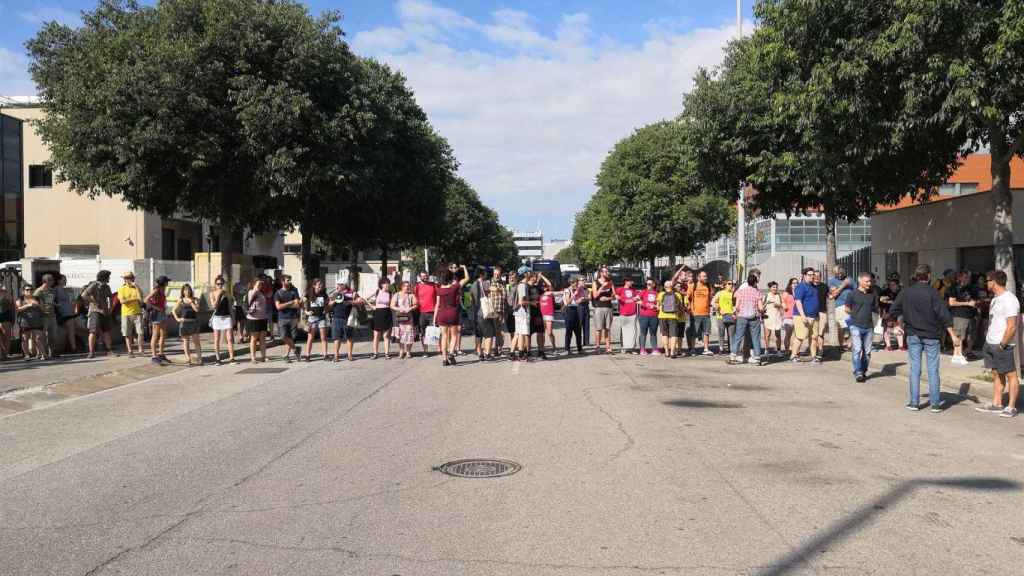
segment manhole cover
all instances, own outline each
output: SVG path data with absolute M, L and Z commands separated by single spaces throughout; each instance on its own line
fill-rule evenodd
M 288 370 L 287 368 L 247 368 L 241 370 L 236 373 L 239 374 L 277 374 L 282 373 Z
M 492 459 L 466 459 L 446 463 L 434 468 L 441 472 L 452 476 L 466 478 L 492 478 L 512 475 L 521 470 L 522 466 L 518 463 L 506 460 Z

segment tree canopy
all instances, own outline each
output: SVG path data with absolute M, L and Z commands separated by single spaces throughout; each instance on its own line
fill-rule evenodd
M 300 227 L 304 237 L 303 253 L 307 257 L 312 236 L 321 235 L 331 242 L 404 246 L 424 240 L 443 215 L 443 192 L 456 165 L 449 147 L 433 130 L 401 75 L 378 63 L 353 56 L 344 40 L 336 12 L 313 18 L 302 4 L 291 0 L 164 0 L 151 7 L 132 1 L 102 0 L 94 11 L 85 13 L 80 29 L 50 22 L 28 43 L 33 77 L 40 89 L 45 114 L 37 129 L 51 148 L 54 171 L 80 194 L 119 196 L 131 206 L 167 216 L 178 215 L 254 232 Z
M 649 261 L 664 254 L 687 254 L 729 230 L 731 213 L 728 200 L 724 195 L 706 187 L 694 171 L 695 162 L 688 124 L 682 121 L 665 121 L 643 127 L 617 144 L 604 161 L 596 180 L 598 190 L 576 218 L 573 241 L 584 261 L 591 263 L 619 261 Z
M 430 259 L 434 269 L 440 269 L 451 263 L 471 265 L 501 265 L 507 270 L 515 268 L 519 264 L 518 250 L 513 240 L 512 232 L 500 224 L 497 213 L 482 203 L 477 192 L 464 179 L 456 178 L 449 182 L 444 195 L 444 217 L 436 231 L 431 236 L 431 241 L 427 246 L 430 252 Z M 420 262 L 420 253 L 416 257 Z

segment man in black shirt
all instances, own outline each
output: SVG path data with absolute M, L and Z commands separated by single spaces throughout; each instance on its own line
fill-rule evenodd
M 953 331 L 961 341 L 961 346 L 954 346 L 953 363 L 967 365 L 966 355 L 971 349 L 971 338 L 977 313 L 977 304 L 979 297 L 977 290 L 971 283 L 971 272 L 964 270 L 957 275 L 957 283 L 950 287 L 946 294 L 951 314 L 953 318 Z
M 829 290 L 826 282 L 823 282 L 821 272 L 817 270 L 813 272 L 812 286 L 817 290 L 819 306 L 818 319 L 820 328 L 819 332 L 817 348 L 819 352 L 819 357 L 823 357 L 825 349 L 825 336 L 828 332 L 829 326 L 828 313 Z
M 866 382 L 866 375 L 870 360 L 874 330 L 874 315 L 878 310 L 878 298 L 873 287 L 873 278 L 870 272 L 861 272 L 858 277 L 857 288 L 849 292 L 845 302 L 852 345 L 852 358 L 854 377 L 857 382 Z

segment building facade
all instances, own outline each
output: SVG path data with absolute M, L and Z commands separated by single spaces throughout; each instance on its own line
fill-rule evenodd
M 986 154 L 976 154 L 968 157 L 949 183 L 941 188 L 938 195 L 921 204 L 908 199 L 895 207 L 882 207 L 874 216 L 871 255 L 871 268 L 877 275 L 887 275 L 895 271 L 907 279 L 918 264 L 930 264 L 934 274 L 940 274 L 947 269 L 968 269 L 974 272 L 986 272 L 994 266 L 993 231 L 994 208 L 991 195 L 992 181 L 990 168 L 991 158 Z M 1024 161 L 1016 157 L 1011 164 L 1011 188 L 1015 207 L 1024 205 Z M 1024 226 L 1016 225 L 1014 231 L 1014 259 L 1020 287 L 1022 267 L 1024 263 Z
M 544 248 L 543 233 L 539 231 L 535 232 L 529 232 L 513 231 L 513 239 L 518 249 L 518 253 L 520 260 L 525 262 L 544 257 Z
M 31 126 L 31 121 L 41 118 L 44 112 L 37 105 L 19 103 L 0 107 L 3 133 L 3 178 L 2 182 L 4 203 L 0 217 L 4 227 L 0 253 L 5 261 L 25 258 L 82 259 L 154 259 L 183 261 L 192 260 L 197 252 L 209 251 L 252 255 L 258 260 L 258 267 L 272 268 L 280 265 L 284 241 L 283 233 L 252 236 L 242 231 L 223 230 L 188 218 L 165 218 L 143 211 L 130 209 L 126 203 L 117 197 L 80 195 L 55 177 L 50 168 L 50 150 Z

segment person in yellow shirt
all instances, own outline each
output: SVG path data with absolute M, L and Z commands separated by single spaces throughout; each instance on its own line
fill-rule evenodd
M 137 339 L 138 342 L 137 354 L 144 355 L 143 344 L 144 337 L 143 330 L 143 306 L 141 290 L 136 286 L 134 274 L 129 271 L 122 275 L 124 283 L 117 291 L 117 296 L 121 306 L 121 331 L 126 343 L 129 356 L 134 357 L 134 346 Z
M 726 281 L 722 289 L 716 292 L 712 302 L 712 306 L 718 334 L 720 354 L 729 354 L 732 333 L 735 328 L 735 310 L 733 289 L 734 285 L 732 281 Z
M 673 280 L 667 280 L 664 285 L 664 290 L 659 293 L 657 297 L 659 326 L 663 345 L 666 352 L 666 357 L 673 358 L 677 356 L 679 339 L 679 319 L 685 304 L 685 298 L 684 294 L 676 290 Z

